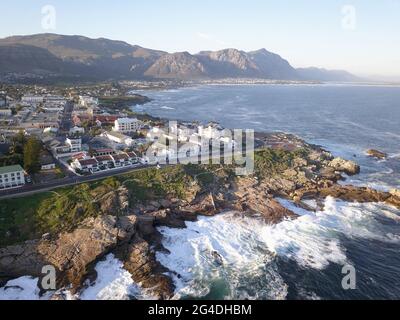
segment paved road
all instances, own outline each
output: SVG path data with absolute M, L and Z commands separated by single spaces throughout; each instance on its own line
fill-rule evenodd
M 51 182 L 34 185 L 26 185 L 23 187 L 12 189 L 4 190 L 0 191 L 0 199 L 15 198 L 31 195 L 38 193 L 52 190 L 56 188 L 74 185 L 86 182 L 90 182 L 103 179 L 109 177 L 116 176 L 127 173 L 156 167 L 158 165 L 142 165 L 134 167 L 127 167 L 100 172 L 94 174 L 89 176 L 77 176 L 71 177 L 71 176 Z M 198 156 L 190 158 L 185 158 L 185 161 L 191 161 L 196 164 L 199 160 Z M 214 154 L 208 159 L 220 159 L 220 154 Z M 176 164 L 169 164 L 160 166 L 162 167 Z
M 64 132 L 68 133 L 72 125 L 72 120 L 71 120 L 73 108 L 74 106 L 73 102 L 68 101 L 65 106 L 61 122 L 60 127 L 60 129 Z
M 17 198 L 35 194 L 38 193 L 52 190 L 61 187 L 69 186 L 78 184 L 86 182 L 90 182 L 102 179 L 113 176 L 124 174 L 130 172 L 138 171 L 150 168 L 155 166 L 144 165 L 139 166 L 122 168 L 97 173 L 89 176 L 82 176 L 68 177 L 51 182 L 34 185 L 30 185 L 28 184 L 23 187 L 5 190 L 0 191 L 0 200 L 10 198 Z

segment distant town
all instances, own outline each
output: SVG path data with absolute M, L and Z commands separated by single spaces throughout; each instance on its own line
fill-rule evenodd
M 155 118 L 145 114 L 135 112 L 133 106 L 151 101 L 145 96 L 136 93 L 131 89 L 161 87 L 167 87 L 169 83 L 139 83 L 130 82 L 122 84 L 98 84 L 91 86 L 64 88 L 53 88 L 42 86 L 11 86 L 3 87 L 0 96 L 0 191 L 21 188 L 28 190 L 47 185 L 60 186 L 73 182 L 80 182 L 83 178 L 101 173 L 111 175 L 115 172 L 127 171 L 166 162 L 178 152 L 179 147 L 185 145 L 183 157 L 189 159 L 196 158 L 211 151 L 212 143 L 234 149 L 233 138 L 225 135 L 223 128 L 216 123 L 201 125 L 196 122 L 178 123 L 173 136 L 166 120 Z M 169 148 L 173 143 L 178 149 Z

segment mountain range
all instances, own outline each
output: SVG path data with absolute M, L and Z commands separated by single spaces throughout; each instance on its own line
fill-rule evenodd
M 25 74 L 44 76 L 71 77 L 84 80 L 133 79 L 141 80 L 162 79 L 191 80 L 235 78 L 244 78 L 286 80 L 347 81 L 359 81 L 359 78 L 345 71 L 339 70 L 329 70 L 314 68 L 293 68 L 288 61 L 276 54 L 263 49 L 247 52 L 231 48 L 218 51 L 203 51 L 193 55 L 188 52 L 169 53 L 162 51 L 149 49 L 119 41 L 102 38 L 92 39 L 82 36 L 71 36 L 52 34 L 38 34 L 27 36 L 16 36 L 0 39 L 0 75 L 18 76 Z

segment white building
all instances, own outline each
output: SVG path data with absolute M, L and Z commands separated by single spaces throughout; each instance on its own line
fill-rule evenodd
M 82 140 L 79 138 L 67 138 L 65 142 L 68 147 L 70 148 L 70 152 L 72 153 L 76 152 L 80 152 L 82 149 Z
M 43 96 L 25 95 L 21 98 L 21 102 L 24 104 L 30 105 L 34 105 L 39 104 L 44 102 L 44 98 Z
M 0 116 L 4 116 L 8 117 L 12 115 L 12 110 L 10 109 L 0 109 Z
M 55 105 L 62 105 L 66 103 L 67 102 L 66 98 L 62 96 L 52 95 L 47 95 L 46 97 L 45 95 L 44 101 L 47 103 Z
M 60 129 L 52 127 L 48 127 L 44 129 L 43 132 L 44 133 L 52 133 L 56 134 L 59 130 Z
M 7 99 L 6 95 L 4 95 L 0 94 L 0 108 L 3 107 L 5 107 L 7 104 Z
M 71 128 L 70 127 L 69 134 L 73 135 L 78 134 L 83 134 L 85 133 L 85 129 L 82 127 L 80 127 L 76 126 Z
M 92 105 L 98 105 L 98 99 L 90 96 L 79 96 L 79 105 L 80 105 L 84 107 L 88 107 Z
M 108 170 L 114 168 L 118 168 L 130 166 L 138 164 L 140 160 L 134 152 L 129 152 L 127 153 L 123 152 L 117 154 L 98 156 L 90 158 L 78 158 L 74 160 L 71 164 L 71 166 L 74 170 L 78 170 L 85 173 L 92 173 L 100 171 Z
M 0 189 L 2 189 L 18 187 L 25 185 L 24 171 L 22 167 L 19 165 L 12 165 L 14 166 L 10 166 L 0 167 Z
M 141 129 L 142 123 L 138 119 L 134 118 L 120 118 L 116 120 L 115 119 L 115 124 L 113 128 L 114 131 L 127 133 L 132 132 L 136 132 Z
M 105 132 L 101 135 L 104 137 L 105 137 L 111 141 L 125 146 L 130 147 L 134 144 L 134 139 L 119 132 L 114 131 L 112 132 Z
M 75 170 L 79 170 L 83 172 L 91 173 L 99 171 L 98 164 L 97 160 L 95 158 L 92 158 L 88 159 L 80 159 L 82 160 L 77 159 L 73 161 L 71 165 Z

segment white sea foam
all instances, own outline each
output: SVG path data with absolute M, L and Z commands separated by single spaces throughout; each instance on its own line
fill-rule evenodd
M 172 254 L 158 253 L 157 257 L 160 262 L 180 276 L 175 278 L 178 296 L 187 296 L 204 297 L 209 293 L 214 284 L 222 281 L 228 284 L 229 289 L 226 298 L 284 298 L 287 293 L 287 287 L 277 270 L 274 258 L 274 254 L 284 259 L 291 259 L 303 268 L 325 269 L 330 263 L 347 264 L 346 249 L 341 244 L 342 237 L 353 238 L 373 239 L 386 242 L 400 242 L 400 232 L 393 232 L 393 229 L 385 229 L 384 225 L 377 220 L 380 216 L 398 221 L 400 214 L 397 209 L 379 204 L 368 203 L 364 204 L 343 202 L 332 198 L 326 198 L 324 211 L 310 212 L 299 208 L 287 201 L 282 201 L 283 204 L 301 216 L 294 220 L 287 220 L 275 225 L 267 225 L 254 218 L 244 217 L 234 213 L 228 213 L 209 218 L 202 217 L 196 222 L 187 222 L 187 229 L 179 230 L 164 227 L 160 229 L 164 236 L 163 244 Z M 215 258 L 217 252 L 221 258 Z M 218 263 L 222 258 L 223 264 Z M 262 288 L 263 292 L 256 292 Z
M 67 289 L 60 290 L 58 293 L 62 295 L 67 300 L 127 300 L 132 298 L 144 300 L 153 299 L 153 297 L 132 280 L 130 273 L 123 268 L 122 262 L 115 258 L 113 254 L 109 254 L 104 261 L 98 262 L 95 268 L 97 275 L 96 280 L 91 284 L 87 283 L 87 288 L 83 289 L 80 293 L 73 294 Z M 46 293 L 42 296 L 39 295 L 38 278 L 34 278 L 26 276 L 8 282 L 5 287 L 0 288 L 0 300 L 45 300 L 50 299 L 54 292 L 50 292 Z
M 42 299 L 44 300 L 48 299 L 49 295 L 45 295 L 42 297 L 40 297 L 40 291 L 37 285 L 38 283 L 38 278 L 28 277 L 30 276 L 25 276 L 19 278 L 8 281 L 5 287 L 0 288 L 0 300 L 38 300 Z
M 157 257 L 161 263 L 180 275 L 174 277 L 177 285 L 177 297 L 185 296 L 198 297 L 203 297 L 209 294 L 213 295 L 212 288 L 216 290 L 226 298 L 253 299 L 257 298 L 270 299 L 281 299 L 286 297 L 287 287 L 277 272 L 273 259 L 273 255 L 269 252 L 260 238 L 260 222 L 250 218 L 240 216 L 234 213 L 230 213 L 208 218 L 202 217 L 196 222 L 187 222 L 187 229 L 179 230 L 162 227 L 160 230 L 164 237 L 163 245 L 170 250 L 171 254 L 158 253 Z
M 298 219 L 283 222 L 273 226 L 268 226 L 266 232 L 263 233 L 264 240 L 268 244 L 268 248 L 279 255 L 294 259 L 300 266 L 322 269 L 332 263 L 342 264 L 346 262 L 346 254 L 340 243 L 340 238 L 342 234 L 349 238 L 356 238 L 373 239 L 386 242 L 391 242 L 396 241 L 395 237 L 387 235 L 382 224 L 376 220 L 380 215 L 397 221 L 399 214 L 398 210 L 381 204 L 369 203 L 362 204 L 358 203 L 348 203 L 329 197 L 325 201 L 325 207 L 323 211 L 311 212 L 304 214 L 304 210 L 291 205 L 290 209 L 301 215 Z M 282 203 L 288 207 L 287 203 Z
M 104 261 L 98 262 L 95 268 L 97 273 L 97 277 L 93 284 L 90 285 L 79 294 L 78 298 L 82 300 L 127 300 L 133 297 L 137 299 L 152 299 L 152 297 L 148 295 L 133 281 L 129 272 L 124 269 L 122 262 L 115 258 L 113 254 L 109 254 Z

